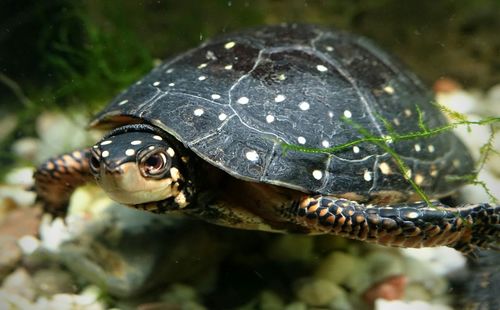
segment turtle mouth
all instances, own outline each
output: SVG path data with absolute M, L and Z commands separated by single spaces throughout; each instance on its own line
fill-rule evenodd
M 140 169 L 136 163 L 128 162 L 112 169 L 105 169 L 96 180 L 110 198 L 120 203 L 131 205 L 163 200 L 177 195 L 179 192 L 178 188 L 179 184 L 173 181 L 171 177 L 165 177 L 161 179 L 157 179 L 145 178 L 141 173 Z

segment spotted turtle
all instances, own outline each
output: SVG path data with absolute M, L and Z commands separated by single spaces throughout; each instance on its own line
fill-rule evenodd
M 447 125 L 445 118 L 434 103 L 432 94 L 415 75 L 365 37 L 312 25 L 280 25 L 262 27 L 217 37 L 156 67 L 147 75 L 115 98 L 91 123 L 91 127 L 111 130 L 96 145 L 47 160 L 35 172 L 35 189 L 46 210 L 56 214 L 64 214 L 72 191 L 83 183 L 94 181 L 115 201 L 139 209 L 157 213 L 181 212 L 216 224 L 245 229 L 316 234 L 329 233 L 390 246 L 411 247 L 446 245 L 465 251 L 495 246 L 499 239 L 500 206 L 486 203 L 450 207 L 437 200 L 453 193 L 473 171 L 473 160 L 463 143 L 450 130 L 434 135 L 417 134 Z M 418 188 L 432 199 L 423 201 Z

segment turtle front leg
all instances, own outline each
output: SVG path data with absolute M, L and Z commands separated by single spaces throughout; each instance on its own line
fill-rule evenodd
M 429 247 L 443 245 L 453 247 L 467 254 L 477 248 L 485 248 L 494 247 L 500 240 L 500 205 L 482 204 L 467 205 L 456 208 L 451 208 L 438 202 L 433 202 L 434 206 L 429 206 L 425 202 L 407 203 L 396 204 L 389 207 L 372 205 L 365 205 L 344 199 L 340 199 L 328 196 L 317 196 L 313 197 L 304 197 L 292 207 L 298 222 L 314 231 L 334 234 L 354 239 L 391 246 L 404 247 Z
M 41 202 L 44 211 L 53 215 L 65 217 L 70 198 L 74 190 L 85 183 L 94 180 L 89 168 L 89 163 L 91 156 L 90 148 L 85 149 L 78 150 L 52 158 L 41 164 L 34 173 L 34 189 L 37 195 L 37 201 Z

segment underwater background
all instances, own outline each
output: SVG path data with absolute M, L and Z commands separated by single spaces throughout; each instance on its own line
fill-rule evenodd
M 237 231 L 188 220 L 156 217 L 121 208 L 110 201 L 96 188 L 88 187 L 77 192 L 72 207 L 73 220 L 63 223 L 42 219 L 33 206 L 34 195 L 28 191 L 33 167 L 50 156 L 93 143 L 101 133 L 84 131 L 87 121 L 121 91 L 140 78 L 163 60 L 195 47 L 212 36 L 258 25 L 284 23 L 314 23 L 367 36 L 399 58 L 438 93 L 438 101 L 474 120 L 500 115 L 500 0 L 400 1 L 396 0 L 356 1 L 325 0 L 185 1 L 81 0 L 24 1 L 2 0 L 0 7 L 0 309 L 42 309 L 79 307 L 83 309 L 312 309 L 390 309 L 391 305 L 375 301 L 381 298 L 406 301 L 392 306 L 401 309 L 412 306 L 411 301 L 420 301 L 412 309 L 452 309 L 487 294 L 489 301 L 500 294 L 498 287 L 485 288 L 489 293 L 477 292 L 469 286 L 480 287 L 478 261 L 468 262 L 454 250 L 404 251 L 374 246 L 334 237 L 285 236 L 258 232 Z M 492 154 L 482 169 L 480 181 L 487 184 L 488 192 L 475 186 L 465 189 L 458 201 L 488 201 L 500 196 L 500 156 Z M 500 139 L 492 134 L 500 127 L 497 122 L 490 127 L 458 129 L 477 159 L 481 158 L 480 148 L 500 149 Z M 498 269 L 498 262 L 486 256 L 484 264 Z M 390 291 L 385 295 L 378 290 L 382 284 Z

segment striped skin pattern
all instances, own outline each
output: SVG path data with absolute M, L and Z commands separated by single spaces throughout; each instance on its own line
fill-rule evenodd
M 430 207 L 424 202 L 394 204 L 390 207 L 372 206 L 366 206 L 352 201 L 324 196 L 306 197 L 295 205 L 295 212 L 300 223 L 317 231 L 330 233 L 354 239 L 392 246 L 403 247 L 427 247 L 444 245 L 453 247 L 467 254 L 477 248 L 485 248 L 494 247 L 500 238 L 500 206 L 485 203 L 452 208 L 437 202 L 433 202 L 434 206 Z
M 34 174 L 35 183 L 34 188 L 37 194 L 37 201 L 41 203 L 44 211 L 53 215 L 64 217 L 67 211 L 69 200 L 74 190 L 78 187 L 94 179 L 90 172 L 89 166 L 89 162 L 91 155 L 90 148 L 78 150 L 52 158 L 46 161 L 38 167 Z

